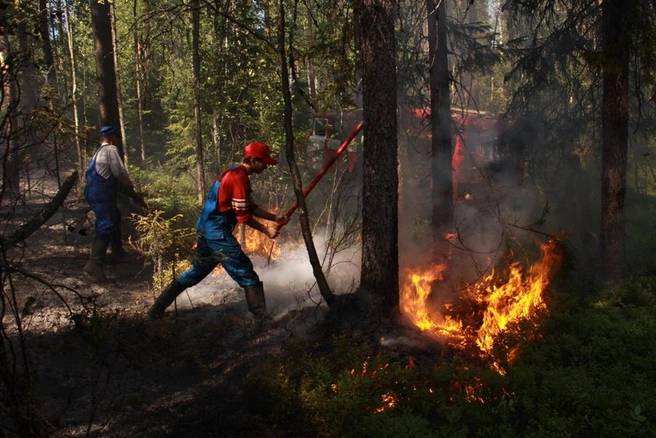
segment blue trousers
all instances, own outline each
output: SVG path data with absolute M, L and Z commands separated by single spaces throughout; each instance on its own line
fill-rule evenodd
M 221 239 L 214 239 L 210 240 L 200 236 L 198 237 L 196 250 L 192 268 L 181 275 L 176 281 L 187 288 L 195 285 L 202 281 L 206 276 L 210 274 L 217 265 L 221 264 L 232 279 L 242 288 L 249 288 L 257 286 L 260 281 L 259 277 L 254 270 L 252 262 L 244 252 L 236 238 L 230 233 L 225 233 Z
M 120 228 L 120 211 L 117 206 L 116 194 L 109 194 L 106 198 L 94 199 L 90 203 L 91 208 L 94 213 L 96 218 L 95 227 L 95 234 L 99 236 L 105 236 L 112 239 L 118 232 Z

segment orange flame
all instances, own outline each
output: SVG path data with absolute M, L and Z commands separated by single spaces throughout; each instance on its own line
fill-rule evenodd
M 277 241 L 270 238 L 264 234 L 249 227 L 244 227 L 243 232 L 240 230 L 239 235 L 239 239 L 242 243 L 243 250 L 248 254 L 256 254 L 264 256 L 274 261 L 281 253 L 281 247 Z
M 392 392 L 388 392 L 381 395 L 381 405 L 373 410 L 376 413 L 380 413 L 385 411 L 389 409 L 392 409 L 396 407 L 398 403 L 397 396 Z
M 522 273 L 521 266 L 517 262 L 510 267 L 509 281 L 504 284 L 495 286 L 492 282 L 493 274 L 486 278 L 486 284 L 483 302 L 487 306 L 483 319 L 483 323 L 478 332 L 477 344 L 482 351 L 490 353 L 493 347 L 495 338 L 506 329 L 508 324 L 525 318 L 529 318 L 545 306 L 543 295 L 551 279 L 558 257 L 554 249 L 554 243 L 547 243 L 542 246 L 542 256 L 540 260 L 531 266 L 526 277 Z
M 440 335 L 457 336 L 463 331 L 462 322 L 454 320 L 450 317 L 437 314 L 429 308 L 428 301 L 432 288 L 432 284 L 437 281 L 443 280 L 443 273 L 446 269 L 446 265 L 439 265 L 423 273 L 418 273 L 408 270 L 400 276 L 406 279 L 405 284 L 401 289 L 401 295 L 400 299 L 402 311 L 408 316 L 413 324 L 423 331 L 429 331 L 433 334 Z
M 471 327 L 461 320 L 429 307 L 429 300 L 433 285 L 438 281 L 442 281 L 446 265 L 439 265 L 423 272 L 407 270 L 400 275 L 402 279 L 400 302 L 403 313 L 421 330 L 437 337 L 446 337 L 449 345 L 460 349 L 467 345 L 476 345 L 484 357 L 492 357 L 495 340 L 505 331 L 509 324 L 528 318 L 534 317 L 539 310 L 545 308 L 543 295 L 548 285 L 560 258 L 555 242 L 551 241 L 541 245 L 542 257 L 524 273 L 519 263 L 511 264 L 506 283 L 500 284 L 494 271 L 480 282 L 469 287 L 466 292 L 467 298 L 473 299 L 483 311 L 481 327 Z M 508 360 L 512 360 L 517 354 L 516 350 L 507 352 Z M 494 367 L 499 371 L 503 372 L 495 361 Z

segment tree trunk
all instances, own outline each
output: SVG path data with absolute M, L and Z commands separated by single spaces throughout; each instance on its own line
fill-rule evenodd
M 17 22 L 16 31 L 19 49 L 18 53 L 14 53 L 15 57 L 13 63 L 19 67 L 20 83 L 20 96 L 21 118 L 26 121 L 29 120 L 31 114 L 36 107 L 39 96 L 39 91 L 41 83 L 40 75 L 37 72 L 33 58 L 33 54 L 28 38 L 28 33 L 27 18 L 24 13 L 20 0 L 14 0 L 15 18 Z M 34 137 L 32 129 L 26 134 Z
M 109 2 L 98 0 L 91 0 L 90 4 L 91 8 L 93 32 L 95 51 L 97 82 L 99 105 L 100 125 L 113 125 L 120 129 L 115 65 L 113 53 L 112 34 Z M 121 140 L 117 139 L 115 143 L 122 158 L 124 154 Z
M 56 90 L 57 78 L 52 44 L 50 39 L 49 24 L 48 18 L 49 14 L 48 4 L 47 0 L 39 0 L 39 28 L 47 71 L 47 76 L 50 87 L 54 90 Z
M 284 0 L 279 0 L 278 48 L 281 70 L 282 87 L 284 102 L 284 127 L 286 143 L 285 148 L 287 160 L 292 178 L 296 198 L 298 205 L 299 219 L 302 233 L 312 268 L 321 296 L 329 306 L 333 303 L 335 298 L 325 277 L 313 240 L 303 190 L 303 186 L 300 172 L 296 163 L 294 151 L 294 137 L 292 121 L 292 101 L 285 47 L 285 19 Z
M 57 87 L 57 95 L 64 97 L 70 88 L 68 82 L 68 75 L 60 75 L 59 79 L 56 85 Z M 58 17 L 62 17 L 65 9 L 62 5 L 62 0 L 57 0 L 48 2 L 48 6 L 50 9 L 51 13 Z M 53 20 L 53 32 L 57 35 L 64 35 L 65 32 L 63 20 Z M 60 57 L 56 56 L 54 58 L 55 71 L 62 71 L 65 69 L 64 62 Z
M 151 18 L 153 9 L 151 5 L 153 0 L 144 0 L 145 10 L 143 24 L 143 34 L 141 47 L 142 77 L 144 89 L 144 102 L 149 103 L 148 94 L 150 87 L 150 77 L 152 68 L 151 65 Z
M 144 121 L 143 112 L 142 91 L 143 69 L 141 64 L 142 60 L 141 53 L 141 46 L 139 32 L 139 26 L 136 25 L 138 18 L 137 12 L 138 0 L 133 0 L 133 18 L 135 23 L 134 28 L 134 38 L 135 72 L 136 99 L 137 103 L 137 113 L 139 137 L 139 147 L 141 164 L 145 166 L 146 158 L 144 136 Z
M 2 249 L 4 251 L 12 247 L 25 240 L 47 222 L 61 206 L 64 202 L 72 188 L 78 180 L 78 172 L 74 171 L 71 175 L 68 176 L 61 185 L 56 195 L 40 210 L 28 221 L 22 225 L 16 230 L 2 239 Z
M 398 222 L 397 126 L 396 65 L 396 45 L 394 23 L 395 10 L 398 6 L 396 1 L 376 0 L 363 0 L 355 3 L 354 18 L 361 59 L 363 99 L 363 117 L 365 129 L 363 152 L 363 204 L 361 289 L 381 298 L 383 310 L 390 314 L 397 311 L 399 302 Z
M 626 191 L 626 179 L 628 136 L 628 78 L 629 52 L 625 42 L 625 30 L 631 25 L 625 20 L 627 5 L 622 0 L 603 0 L 602 5 L 602 38 L 604 57 L 603 75 L 602 122 L 602 163 L 601 228 L 600 236 L 603 278 L 610 281 L 618 281 L 624 278 L 626 271 L 626 251 L 624 206 Z
M 120 70 L 118 60 L 118 42 L 116 30 L 116 23 L 114 2 L 109 2 L 110 6 L 109 10 L 110 14 L 111 35 L 112 47 L 112 52 L 114 60 L 116 92 L 117 105 L 119 122 L 117 127 L 120 129 L 123 154 L 125 165 L 127 165 L 129 159 L 126 141 L 126 134 L 123 113 L 123 103 L 120 82 Z
M 308 77 L 308 81 L 310 96 L 310 100 L 314 103 L 316 100 L 317 95 L 316 86 L 316 77 L 314 65 L 314 57 L 311 51 L 310 53 L 309 51 L 307 59 Z M 309 47 L 314 47 L 314 26 L 313 19 L 312 2 L 307 2 L 307 26 L 306 30 Z
M 205 186 L 204 155 L 202 141 L 200 100 L 200 57 L 199 53 L 200 27 L 199 16 L 200 12 L 199 7 L 199 0 L 193 0 L 191 5 L 192 11 L 192 62 L 193 76 L 194 98 L 195 146 L 197 162 L 197 175 L 198 181 L 197 185 L 199 201 L 202 203 L 205 195 Z
M 433 0 L 427 0 L 429 49 L 430 99 L 431 115 L 432 185 L 431 189 L 433 236 L 433 255 L 434 263 L 439 264 L 445 262 L 448 255 L 448 245 L 443 236 L 446 232 L 450 232 L 453 216 L 453 188 L 451 122 L 451 118 L 447 40 L 446 13 L 446 1 L 441 1 L 437 7 Z
M 11 50 L 9 37 L 10 31 L 7 18 L 7 10 L 3 6 L 0 10 L 0 72 L 2 84 L 3 97 L 0 101 L 1 106 L 0 111 L 2 118 L 0 122 L 0 147 L 3 178 L 3 184 L 0 190 L 0 205 L 6 196 L 10 196 L 8 201 L 13 202 L 20 196 L 20 168 L 19 145 L 17 137 L 18 126 L 18 89 L 15 68 L 10 62 Z
M 77 97 L 77 80 L 76 63 L 74 47 L 74 39 L 72 22 L 68 6 L 68 3 L 65 3 L 65 14 L 67 26 L 67 43 L 69 55 L 69 59 L 71 70 L 71 100 L 75 135 L 74 138 L 77 154 L 78 164 L 78 169 L 81 175 L 85 167 L 86 155 L 82 149 L 80 141 L 78 106 Z

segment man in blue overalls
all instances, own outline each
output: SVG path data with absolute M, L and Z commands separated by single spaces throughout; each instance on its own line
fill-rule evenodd
M 111 242 L 113 256 L 121 256 L 116 253 L 122 251 L 120 228 L 120 214 L 117 204 L 117 194 L 119 190 L 125 193 L 146 210 L 148 207 L 143 197 L 135 192 L 133 184 L 128 175 L 115 143 L 118 132 L 114 126 L 104 126 L 100 131 L 101 144 L 91 160 L 86 173 L 85 197 L 96 217 L 95 228 L 95 235 L 91 248 L 90 258 L 83 270 L 97 281 L 106 281 L 104 270 L 104 256 Z
M 220 263 L 232 279 L 244 289 L 248 309 L 258 321 L 269 319 L 266 307 L 263 285 L 253 267 L 251 260 L 243 251 L 233 232 L 236 223 L 242 223 L 272 238 L 277 237 L 280 227 L 288 222 L 287 218 L 263 210 L 253 203 L 249 175 L 262 173 L 269 165 L 276 165 L 277 161 L 271 157 L 268 145 L 261 142 L 254 142 L 245 146 L 243 163 L 231 167 L 218 177 L 210 189 L 196 226 L 197 244 L 192 267 L 172 282 L 158 297 L 148 313 L 149 317 L 158 319 L 162 317 L 166 308 L 187 288 L 196 285 L 212 272 Z M 266 225 L 256 220 L 255 216 L 272 222 Z

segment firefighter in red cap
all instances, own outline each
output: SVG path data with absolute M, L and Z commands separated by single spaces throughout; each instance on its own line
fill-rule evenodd
M 270 154 L 269 146 L 262 142 L 252 142 L 245 147 L 242 164 L 232 166 L 217 178 L 209 191 L 196 226 L 197 244 L 191 268 L 173 281 L 159 296 L 148 312 L 149 318 L 158 319 L 162 317 L 166 309 L 184 290 L 201 282 L 220 263 L 232 279 L 244 289 L 248 308 L 256 320 L 265 320 L 270 318 L 266 309 L 263 285 L 254 269 L 251 261 L 233 235 L 233 230 L 238 223 L 242 223 L 272 238 L 277 237 L 280 227 L 287 223 L 288 219 L 263 210 L 253 202 L 249 175 L 262 173 L 270 165 L 276 165 L 277 161 Z M 271 222 L 266 224 L 254 219 L 257 217 Z

